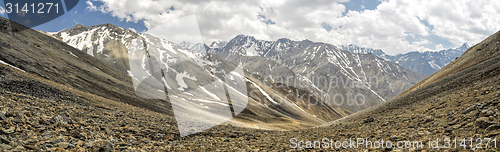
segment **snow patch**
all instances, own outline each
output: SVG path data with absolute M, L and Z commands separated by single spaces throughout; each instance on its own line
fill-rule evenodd
M 267 96 L 265 97 L 269 99 L 267 100 L 269 100 L 274 104 L 276 105 L 278 103 L 274 101 L 265 91 L 256 84 L 254 82 L 250 81 L 254 86 L 256 86 L 259 91 L 265 96 Z
M 93 46 L 92 46 L 88 48 L 87 49 L 87 54 L 92 55 L 90 56 L 94 57 L 93 50 Z
M 219 101 L 221 101 L 221 99 L 219 97 L 205 89 L 204 87 L 200 86 L 200 89 L 207 94 L 213 98 Z
M 177 89 L 183 91 L 187 88 L 188 88 L 188 85 L 184 82 L 183 78 L 187 78 L 194 81 L 198 81 L 197 80 L 194 76 L 191 76 L 185 71 L 181 73 L 177 73 L 176 77 L 176 81 L 177 81 L 179 86 L 181 87 Z
M 437 64 L 435 62 L 437 61 L 433 60 L 428 62 L 432 68 L 438 70 L 442 68 Z
M 219 104 L 223 106 L 230 106 L 228 104 L 219 102 L 212 101 L 203 99 L 192 99 L 194 100 L 203 102 L 208 103 L 212 103 Z
M 188 95 L 193 96 L 193 94 L 192 93 L 184 92 L 184 93 Z
M 0 59 L 0 63 L 11 67 L 26 73 L 25 71 L 19 68 L 9 64 L 1 60 Z
M 70 51 L 67 52 L 69 53 L 73 56 L 77 58 L 80 58 L 74 54 Z

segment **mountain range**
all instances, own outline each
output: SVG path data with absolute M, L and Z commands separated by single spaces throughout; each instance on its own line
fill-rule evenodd
M 425 78 L 425 75 L 413 72 L 402 67 L 394 63 L 386 61 L 382 58 L 369 54 L 358 54 L 343 50 L 333 45 L 319 42 L 313 42 L 308 40 L 298 41 L 294 41 L 284 38 L 273 41 L 258 40 L 251 36 L 243 35 L 239 35 L 227 42 L 221 41 L 213 42 L 210 46 L 206 45 L 208 52 L 216 54 L 225 59 L 231 61 L 242 60 L 245 68 L 254 73 L 264 76 L 271 81 L 284 83 L 296 87 L 300 85 L 304 86 L 316 94 L 322 96 L 323 101 L 332 105 L 336 105 L 354 112 L 379 104 L 394 97 L 415 84 L 417 82 Z M 282 81 L 296 79 L 298 83 L 294 81 Z
M 414 72 L 421 73 L 426 75 L 430 75 L 436 72 L 443 67 L 461 55 L 468 49 L 472 46 L 465 42 L 462 46 L 455 48 L 447 49 L 434 52 L 432 51 L 420 52 L 416 51 L 410 52 L 404 54 L 390 55 L 386 54 L 380 49 L 376 49 L 363 47 L 359 47 L 355 45 L 347 45 L 349 46 L 341 45 L 342 49 L 350 51 L 356 53 L 366 54 L 370 53 L 383 58 L 388 61 L 394 62 L 400 65 L 406 69 L 408 69 Z
M 85 53 L 134 78 L 133 83 L 134 89 L 142 86 L 141 82 L 150 81 L 144 77 L 155 77 L 148 86 L 155 86 L 155 84 L 163 84 L 168 95 L 166 100 L 173 104 L 174 111 L 181 111 L 185 113 L 196 113 L 201 115 L 180 118 L 176 120 L 190 120 L 186 124 L 197 121 L 206 122 L 208 114 L 199 111 L 214 111 L 221 106 L 228 106 L 225 93 L 218 91 L 219 86 L 227 86 L 229 90 L 236 91 L 236 96 L 231 98 L 232 102 L 236 103 L 236 98 L 248 99 L 246 108 L 242 105 L 238 109 L 236 114 L 240 113 L 236 118 L 230 120 L 237 125 L 252 126 L 259 128 L 285 129 L 315 125 L 337 119 L 352 113 L 337 106 L 322 104 L 308 105 L 306 99 L 288 99 L 283 97 L 291 92 L 300 96 L 307 94 L 306 88 L 294 88 L 293 86 L 281 85 L 277 88 L 277 83 L 266 81 L 257 75 L 253 75 L 247 71 L 230 72 L 238 68 L 237 62 L 229 62 L 219 57 L 202 52 L 198 44 L 186 42 L 176 44 L 170 41 L 147 34 L 134 32 L 109 24 L 105 24 L 88 27 L 80 25 L 54 33 L 48 34 Z M 163 90 L 163 86 L 146 89 L 145 92 L 154 92 L 149 94 L 135 93 L 139 96 L 147 98 L 154 97 L 161 97 L 164 93 L 159 90 Z M 165 71 L 154 71 L 153 64 L 147 62 L 151 59 L 157 59 L 150 61 L 155 62 Z M 243 86 L 230 81 L 238 77 L 242 82 Z M 256 123 L 271 120 L 281 122 L 276 125 L 272 123 Z M 209 127 L 215 123 L 199 126 L 202 127 Z M 134 71 L 146 71 L 141 74 L 134 73 Z M 191 129 L 185 127 L 184 131 Z M 212 118 L 219 118 L 218 115 Z M 209 122 L 218 122 L 214 120 Z
M 277 85 L 278 84 L 309 92 L 313 97 L 332 108 L 336 107 L 355 112 L 371 107 L 389 100 L 398 95 L 426 77 L 424 70 L 429 71 L 425 66 L 415 66 L 416 63 L 427 65 L 437 71 L 436 65 L 440 67 L 445 65 L 447 60 L 453 58 L 462 51 L 466 50 L 469 46 L 465 43 L 461 48 L 445 50 L 438 52 L 412 52 L 402 55 L 391 56 L 378 49 L 363 48 L 353 45 L 337 47 L 330 44 L 306 40 L 300 41 L 294 41 L 284 38 L 273 41 L 259 40 L 247 35 L 239 35 L 229 41 L 215 41 L 209 45 L 184 42 L 177 44 L 146 34 L 140 34 L 108 24 L 88 27 L 80 25 L 50 34 L 60 40 L 124 72 L 131 73 L 127 54 L 132 46 L 131 41 L 140 37 L 147 46 L 154 46 L 158 51 L 156 55 L 165 66 L 174 63 L 177 67 L 169 67 L 175 74 L 165 77 L 165 84 L 170 89 L 197 88 L 188 82 L 185 87 L 177 80 L 179 76 L 186 78 L 192 77 L 197 78 L 198 83 L 206 84 L 211 81 L 198 79 L 201 77 L 211 77 L 204 70 L 188 67 L 201 66 L 197 60 L 207 60 L 195 52 L 206 52 L 217 55 L 219 59 L 235 64 L 241 62 L 246 76 L 254 80 L 259 79 L 263 82 L 251 84 L 256 85 L 268 83 Z M 180 67 L 175 60 L 190 61 Z M 163 51 L 171 48 L 175 51 Z M 185 54 L 179 56 L 176 51 Z M 265 102 L 273 101 L 266 98 Z M 170 46 L 164 47 L 167 42 Z M 419 62 L 423 59 L 428 62 Z
M 230 41 L 216 41 L 208 45 L 187 42 L 183 42 L 173 47 L 175 50 L 184 48 L 192 54 L 185 55 L 194 60 L 192 52 L 207 52 L 218 56 L 223 59 L 232 63 L 241 62 L 244 69 L 252 74 L 257 75 L 274 84 L 282 84 L 307 91 L 331 107 L 338 107 L 355 112 L 376 105 L 392 98 L 426 77 L 425 75 L 412 72 L 382 58 L 367 54 L 357 54 L 342 50 L 331 44 L 308 41 L 294 41 L 284 38 L 274 41 L 258 40 L 251 36 L 243 35 L 238 35 Z M 58 39 L 99 59 L 124 72 L 130 73 L 125 55 L 130 46 L 131 37 L 142 37 L 147 40 L 157 38 L 151 35 L 134 33 L 109 24 L 95 26 L 89 27 L 80 25 L 51 34 Z M 178 58 L 173 51 L 164 51 L 153 54 L 163 54 L 159 58 L 167 65 Z M 204 70 L 184 68 L 186 75 L 200 75 L 194 77 L 208 77 L 204 74 L 194 74 Z M 166 81 L 167 86 L 174 88 L 179 86 L 175 80 L 176 76 L 172 75 L 170 80 Z M 169 49 L 159 44 L 153 45 L 151 41 L 146 41 L 145 44 L 157 47 L 160 51 Z M 191 65 L 197 65 L 193 61 Z

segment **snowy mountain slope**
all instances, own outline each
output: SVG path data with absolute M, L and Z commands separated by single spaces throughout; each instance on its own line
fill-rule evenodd
M 430 75 L 436 72 L 461 55 L 469 48 L 472 46 L 468 43 L 464 43 L 463 45 L 457 48 L 453 49 L 442 50 L 437 52 L 411 52 L 404 54 L 399 54 L 394 56 L 386 55 L 382 57 L 390 61 L 395 62 L 404 67 L 410 70 L 428 75 Z
M 209 47 L 214 48 L 221 48 L 225 46 L 226 44 L 227 46 L 227 41 L 217 40 L 219 41 L 215 41 L 210 44 Z
M 71 28 L 63 30 L 59 32 L 54 34 L 55 37 L 71 46 L 72 46 L 116 68 L 121 71 L 126 72 L 128 69 L 128 56 L 127 52 L 121 50 L 126 50 L 128 46 L 134 38 L 138 37 L 138 34 L 126 29 L 118 28 L 111 24 L 103 24 L 105 25 L 100 25 L 89 27 L 81 25 L 77 25 Z
M 467 49 L 471 47 L 471 45 L 465 42 L 463 45 L 457 48 L 453 49 L 449 49 L 443 50 L 436 52 L 429 52 L 431 51 L 423 52 L 409 52 L 404 54 L 390 55 L 385 54 L 382 50 L 362 47 L 357 46 L 352 44 L 347 46 L 341 45 L 342 49 L 350 51 L 356 53 L 366 54 L 371 53 L 375 55 L 383 58 L 389 61 L 394 62 L 402 66 L 406 69 L 419 73 L 430 75 L 434 73 L 464 53 Z
M 217 54 L 227 60 L 241 60 L 248 63 L 244 63 L 246 69 L 255 69 L 260 76 L 267 77 L 273 81 L 278 82 L 284 79 L 289 80 L 285 82 L 288 85 L 300 88 L 305 88 L 322 97 L 324 102 L 354 111 L 358 111 L 390 99 L 424 78 L 426 76 L 409 71 L 394 63 L 385 61 L 381 58 L 370 55 L 357 54 L 342 50 L 330 44 L 313 42 L 308 40 L 300 41 L 294 41 L 284 38 L 274 41 L 270 41 L 258 40 L 251 36 L 242 35 L 238 35 L 227 43 L 224 47 L 208 47 L 209 52 Z M 360 104 L 353 104 L 356 102 Z

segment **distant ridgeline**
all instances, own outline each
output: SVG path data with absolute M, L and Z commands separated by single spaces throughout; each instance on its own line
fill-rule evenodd
M 366 54 L 370 53 L 379 57 L 381 57 L 389 61 L 394 62 L 400 65 L 405 68 L 415 72 L 424 74 L 431 75 L 464 53 L 471 45 L 465 42 L 463 45 L 457 48 L 438 51 L 439 52 L 429 52 L 431 51 L 423 52 L 418 52 L 416 51 L 403 54 L 391 55 L 385 54 L 381 49 L 377 49 L 361 47 L 352 44 L 348 45 L 341 45 L 340 47 L 341 49 L 350 51 L 355 53 Z

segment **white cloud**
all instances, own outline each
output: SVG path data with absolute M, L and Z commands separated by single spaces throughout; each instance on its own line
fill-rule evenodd
M 88 5 L 86 9 L 92 11 L 97 11 L 98 10 L 96 6 L 94 6 L 92 2 L 88 0 L 87 2 L 86 0 L 87 5 Z
M 2 7 L 0 7 L 0 15 L 2 15 L 2 16 L 6 13 L 4 8 Z
M 269 2 L 264 0 L 256 1 L 237 0 L 231 1 L 210 1 L 194 0 L 186 1 L 166 0 L 162 1 L 148 0 L 93 0 L 105 3 L 100 6 L 95 6 L 91 1 L 87 1 L 87 9 L 93 11 L 101 11 L 122 19 L 135 22 L 143 19 L 146 26 L 150 29 L 178 18 L 196 14 L 201 33 L 206 44 L 217 39 L 228 40 L 239 34 L 252 35 L 259 39 L 274 40 L 285 37 L 295 40 L 301 40 L 306 39 L 336 44 L 354 44 L 367 47 L 380 48 L 389 54 L 402 53 L 410 51 L 421 51 L 432 50 L 423 46 L 425 44 L 432 44 L 439 45 L 424 39 L 417 40 L 411 43 L 407 41 L 405 37 L 425 36 L 433 34 L 445 39 L 457 46 L 465 42 L 477 43 L 500 29 L 500 8 L 500 1 L 488 1 L 466 0 L 446 1 L 428 0 L 416 1 L 394 0 L 384 1 L 374 10 L 365 10 L 361 12 L 349 11 L 346 16 L 341 16 L 346 7 L 339 3 L 347 0 L 319 1 L 281 0 Z M 328 32 L 322 27 L 322 23 L 330 25 L 333 29 Z M 259 15 L 265 16 L 265 20 L 271 21 L 276 24 L 265 24 Z M 424 25 L 420 20 L 425 20 L 434 28 L 432 29 Z
M 435 51 L 436 50 L 443 50 L 445 48 L 441 45 L 443 44 L 437 44 L 436 47 Z
M 183 17 L 169 22 L 156 27 L 149 30 L 145 33 L 152 35 L 169 40 L 170 41 L 179 44 L 183 42 L 189 42 L 195 44 L 199 43 L 203 43 L 203 41 L 198 25 L 196 15 L 192 15 L 184 17 Z

